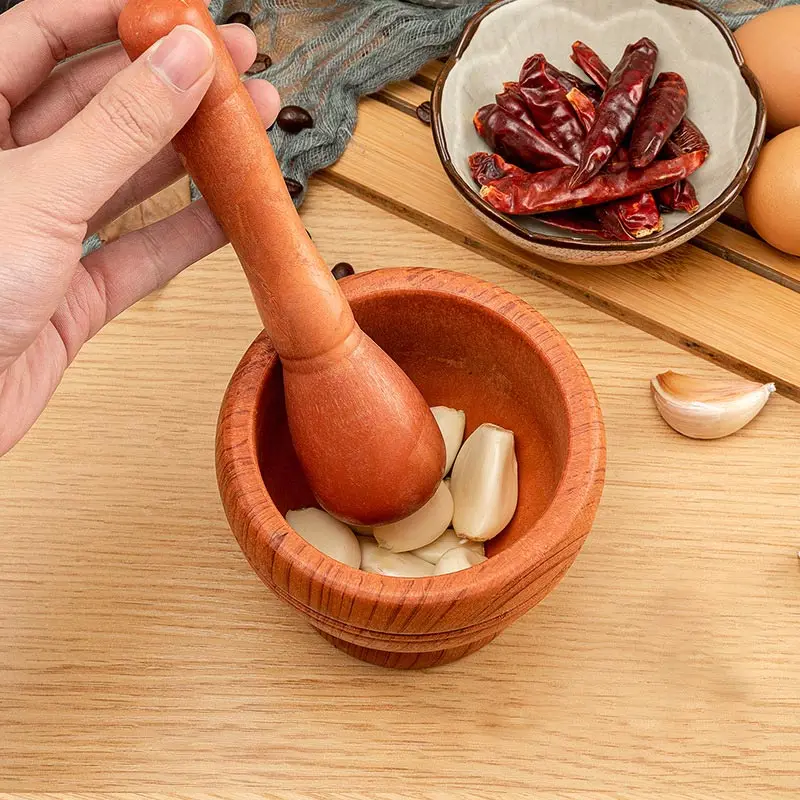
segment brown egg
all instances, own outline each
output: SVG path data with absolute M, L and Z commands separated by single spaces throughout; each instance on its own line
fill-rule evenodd
M 766 144 L 762 149 L 755 169 L 744 191 L 744 201 L 749 221 L 761 237 L 780 250 L 793 255 L 800 255 L 800 127 L 796 127 L 780 134 Z
M 740 28 L 735 34 L 746 63 L 755 74 L 764 92 L 767 106 L 768 129 L 775 133 L 800 125 L 800 17 L 800 6 L 788 6 L 771 10 L 753 19 Z

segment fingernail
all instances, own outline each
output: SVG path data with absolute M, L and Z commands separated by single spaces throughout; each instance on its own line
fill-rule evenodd
M 149 64 L 154 73 L 165 83 L 180 91 L 187 91 L 207 72 L 213 61 L 213 47 L 206 35 L 199 30 L 189 25 L 179 25 L 158 42 L 149 56 Z

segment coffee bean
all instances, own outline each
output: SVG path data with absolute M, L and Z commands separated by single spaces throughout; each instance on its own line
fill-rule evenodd
M 425 101 L 416 107 L 416 113 L 417 116 L 420 121 L 427 125 L 431 125 L 431 105 L 430 101 Z
M 265 71 L 271 67 L 272 63 L 271 57 L 267 54 L 258 53 L 256 59 L 246 73 L 249 76 L 255 75 Z
M 241 11 L 231 14 L 226 20 L 225 24 L 233 24 L 235 23 L 242 24 L 248 27 L 252 27 L 252 19 L 249 13 Z
M 332 274 L 335 279 L 339 280 L 343 278 L 354 274 L 354 268 L 350 263 L 344 262 L 340 262 L 335 264 L 332 270 Z
M 284 132 L 295 134 L 306 128 L 311 128 L 315 125 L 313 119 L 308 111 L 300 106 L 293 105 L 283 106 L 277 117 L 277 124 Z
M 284 177 L 285 184 L 290 195 L 294 199 L 298 197 L 302 194 L 304 189 L 303 185 L 299 182 L 293 179 Z

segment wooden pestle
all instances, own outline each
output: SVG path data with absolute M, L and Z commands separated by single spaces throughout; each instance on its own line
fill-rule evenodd
M 446 454 L 440 431 L 423 397 L 402 370 L 358 327 L 346 299 L 308 236 L 290 198 L 261 119 L 202 0 L 129 0 L 119 18 L 119 35 L 129 56 L 134 60 L 179 24 L 189 24 L 203 31 L 215 45 L 216 75 L 197 112 L 174 140 L 174 146 L 234 246 L 247 277 L 262 320 L 282 362 L 287 415 L 293 443 L 310 486 L 321 506 L 342 520 L 369 526 L 401 519 L 418 509 L 432 496 L 443 475 Z

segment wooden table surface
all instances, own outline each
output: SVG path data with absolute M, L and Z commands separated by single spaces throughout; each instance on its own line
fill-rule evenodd
M 140 797 L 144 795 L 231 796 L 384 798 L 530 796 L 569 798 L 676 797 L 796 797 L 800 791 L 800 514 L 800 408 L 800 346 L 797 335 L 800 267 L 747 234 L 746 223 L 732 217 L 695 243 L 645 265 L 604 270 L 558 265 L 521 255 L 482 228 L 450 190 L 431 157 L 430 133 L 403 107 L 427 90 L 430 71 L 363 104 L 358 131 L 344 159 L 312 184 L 302 215 L 327 261 L 348 260 L 359 270 L 406 265 L 434 266 L 477 274 L 518 294 L 547 316 L 574 346 L 594 382 L 606 417 L 609 459 L 606 489 L 593 532 L 565 580 L 543 602 L 485 649 L 461 662 L 422 672 L 393 672 L 354 661 L 333 649 L 256 579 L 229 533 L 217 493 L 212 461 L 217 408 L 232 369 L 260 327 L 243 277 L 230 247 L 205 260 L 116 320 L 84 349 L 34 431 L 0 463 L 0 787 L 5 797 Z M 724 372 L 708 360 L 777 380 L 782 390 L 741 433 L 717 442 L 690 441 L 669 430 L 649 398 L 649 377 L 668 368 L 708 376 Z

